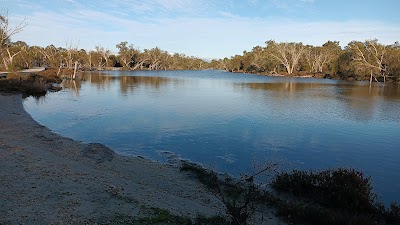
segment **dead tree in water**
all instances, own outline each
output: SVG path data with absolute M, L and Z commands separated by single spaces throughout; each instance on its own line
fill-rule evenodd
M 78 66 L 78 61 L 75 61 L 74 73 L 73 74 L 72 79 L 75 80 Z

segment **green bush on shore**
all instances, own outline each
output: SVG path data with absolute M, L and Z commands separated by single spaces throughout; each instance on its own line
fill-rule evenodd
M 292 220 L 306 222 L 312 224 L 339 224 L 348 225 L 389 224 L 400 224 L 400 206 L 396 203 L 392 203 L 390 208 L 386 208 L 378 199 L 378 195 L 372 192 L 371 178 L 366 176 L 361 172 L 354 169 L 339 168 L 316 172 L 295 170 L 291 172 L 280 173 L 274 177 L 271 184 L 274 189 L 295 197 L 288 200 L 276 197 L 273 201 L 278 209 L 278 213 L 284 216 L 289 216 Z
M 400 205 L 392 202 L 391 207 L 387 208 L 379 201 L 379 197 L 372 190 L 371 178 L 358 170 L 345 168 L 329 169 L 317 172 L 311 171 L 303 171 L 295 170 L 291 172 L 280 173 L 274 176 L 271 182 L 271 187 L 279 192 L 274 194 L 259 188 L 260 186 L 255 184 L 250 181 L 246 184 L 239 182 L 227 181 L 220 180 L 216 172 L 206 169 L 194 164 L 184 163 L 180 170 L 191 172 L 205 185 L 211 190 L 216 191 L 223 201 L 227 208 L 227 212 L 233 219 L 241 217 L 234 211 L 228 209 L 246 209 L 246 216 L 251 215 L 254 208 L 246 206 L 264 204 L 276 208 L 278 215 L 294 224 L 327 225 L 372 225 L 378 224 L 383 225 L 400 224 Z M 230 205 L 228 199 L 232 199 L 236 201 L 239 199 L 247 204 Z M 236 190 L 235 195 L 225 190 Z M 239 224 L 247 224 L 245 219 Z M 236 197 L 241 195 L 241 199 Z M 236 188 L 231 185 L 237 185 Z

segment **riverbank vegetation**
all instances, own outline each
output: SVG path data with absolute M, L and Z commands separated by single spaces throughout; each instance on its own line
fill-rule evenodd
M 29 96 L 33 96 L 38 97 L 43 96 L 49 91 L 57 91 L 61 88 L 55 85 L 61 83 L 62 79 L 55 75 L 54 71 L 48 70 L 50 71 L 44 71 L 37 73 L 31 73 L 27 74 L 14 72 L 7 75 L 7 79 L 0 79 L 0 92 L 13 93 L 21 93 L 25 97 Z
M 189 172 L 195 175 L 199 181 L 205 185 L 218 196 L 225 205 L 232 224 L 248 224 L 249 219 L 263 206 L 275 208 L 279 216 L 292 224 L 333 225 L 347 225 L 400 224 L 400 205 L 394 202 L 387 209 L 379 199 L 379 196 L 372 191 L 372 179 L 356 169 L 341 168 L 318 171 L 298 171 L 284 172 L 275 174 L 268 185 L 272 187 L 273 191 L 265 189 L 265 184 L 256 184 L 254 180 L 255 176 L 245 176 L 240 180 L 235 180 L 195 164 L 185 162 L 180 169 L 184 172 Z M 271 172 L 274 166 L 267 166 L 263 172 Z
M 87 51 L 67 43 L 66 47 L 58 47 L 51 45 L 44 47 L 32 46 L 20 41 L 7 43 L 1 56 L 2 61 L 1 70 L 10 71 L 15 71 L 26 68 L 40 67 L 63 68 L 73 69 L 76 65 L 80 70 L 105 70 L 110 69 L 133 70 L 187 70 L 220 69 L 232 72 L 239 72 L 269 75 L 298 76 L 309 76 L 319 78 L 326 78 L 350 80 L 367 80 L 381 82 L 398 82 L 400 78 L 400 44 L 386 45 L 380 44 L 378 40 L 354 41 L 348 44 L 343 50 L 337 42 L 328 41 L 322 46 L 303 45 L 302 43 L 277 43 L 271 40 L 266 42 L 266 47 L 256 46 L 250 52 L 244 51 L 243 55 L 238 55 L 209 62 L 197 57 L 192 57 L 177 53 L 172 54 L 157 47 L 150 49 L 140 50 L 132 44 L 124 41 L 116 45 L 119 53 L 115 54 L 101 46 L 96 46 L 93 50 Z
M 244 51 L 242 55 L 236 55 L 231 57 L 218 60 L 213 60 L 211 64 L 225 70 L 233 72 L 238 72 L 253 73 L 269 75 L 302 76 L 310 76 L 320 78 L 328 78 L 350 80 L 362 80 L 399 82 L 400 78 L 400 44 L 397 42 L 391 45 L 387 45 L 381 44 L 377 39 L 362 41 L 353 41 L 343 48 L 342 48 L 337 41 L 328 41 L 321 46 L 304 45 L 303 43 L 286 42 L 278 43 L 272 40 L 266 42 L 265 47 L 261 46 L 256 46 L 250 52 Z

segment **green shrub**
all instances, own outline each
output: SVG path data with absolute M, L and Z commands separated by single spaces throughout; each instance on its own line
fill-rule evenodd
M 337 169 L 329 169 L 321 172 L 303 171 L 294 170 L 290 173 L 282 173 L 277 175 L 272 182 L 272 187 L 280 191 L 286 192 L 298 197 L 309 198 L 327 207 L 334 208 L 345 209 L 349 211 L 375 213 L 377 212 L 377 196 L 372 191 L 371 178 L 365 176 L 362 172 L 352 169 L 339 168 Z
M 397 203 L 392 203 L 390 208 L 386 209 L 382 203 L 378 201 L 378 196 L 372 192 L 371 178 L 366 176 L 362 172 L 352 169 L 339 168 L 337 169 L 330 169 L 318 172 L 295 170 L 289 173 L 281 173 L 275 176 L 271 184 L 273 188 L 279 191 L 291 194 L 296 197 L 291 200 L 284 200 L 276 196 L 271 198 L 273 203 L 277 207 L 279 215 L 290 217 L 290 221 L 305 222 L 310 224 L 327 225 L 334 225 L 338 224 L 345 225 L 396 224 L 400 224 L 400 207 Z
M 387 209 L 385 213 L 385 217 L 386 221 L 392 224 L 400 224 L 400 205 L 394 202 L 392 202 L 389 209 Z

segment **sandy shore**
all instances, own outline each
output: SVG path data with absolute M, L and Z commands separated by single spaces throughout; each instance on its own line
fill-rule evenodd
M 6 95 L 0 93 L 0 224 L 93 224 L 97 222 L 106 221 L 119 214 L 133 216 L 140 216 L 146 213 L 144 208 L 156 207 L 168 210 L 173 214 L 194 217 L 198 214 L 209 216 L 214 215 L 225 215 L 223 206 L 220 201 L 195 179 L 184 173 L 179 172 L 179 168 L 136 157 L 126 157 L 115 154 L 105 146 L 85 144 L 57 135 L 45 127 L 38 124 L 24 109 L 20 95 Z

